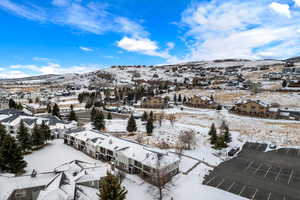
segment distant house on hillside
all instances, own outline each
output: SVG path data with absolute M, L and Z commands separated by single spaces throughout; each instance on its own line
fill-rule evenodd
M 144 97 L 143 99 L 142 97 L 141 103 L 141 107 L 144 108 L 150 108 L 163 109 L 168 107 L 168 103 L 165 98 L 159 97 Z
M 199 108 L 206 108 L 215 109 L 219 106 L 218 105 L 214 100 L 213 97 L 204 96 L 194 95 L 194 96 L 188 99 L 186 103 L 187 107 L 188 106 Z
M 268 104 L 263 102 L 259 100 L 255 100 L 247 99 L 248 100 L 237 101 L 232 108 L 231 111 L 232 112 L 239 114 L 253 116 L 258 117 L 273 118 L 277 118 L 278 114 L 278 109 L 270 109 L 272 108 L 271 104 Z

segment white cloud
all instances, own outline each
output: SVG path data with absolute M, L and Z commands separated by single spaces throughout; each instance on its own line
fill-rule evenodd
M 125 37 L 118 41 L 117 44 L 119 47 L 128 51 L 138 52 L 142 52 L 153 51 L 157 49 L 158 48 L 155 42 L 152 41 L 148 39 L 144 38 L 137 39 Z
M 86 47 L 80 46 L 79 48 L 84 51 L 93 51 L 93 49 Z
M 291 18 L 291 13 L 289 7 L 289 5 L 287 4 L 281 4 L 276 2 L 272 2 L 269 6 L 272 10 L 279 14 L 288 17 L 286 18 Z
M 145 31 L 143 27 L 135 22 L 131 21 L 128 19 L 124 17 L 117 17 L 115 20 L 118 25 L 119 23 L 120 28 L 119 31 L 130 35 L 135 38 L 141 37 L 145 37 L 149 35 L 149 33 Z
M 0 77 L 5 78 L 22 77 L 29 76 L 29 75 L 21 71 L 31 71 L 30 75 L 35 74 L 35 75 L 56 74 L 77 73 L 84 73 L 94 71 L 100 68 L 100 66 L 98 65 L 79 65 L 68 67 L 62 67 L 61 65 L 54 63 L 49 63 L 46 65 L 40 65 L 42 66 L 36 65 L 19 65 L 21 64 L 13 65 L 9 66 L 8 69 L 14 69 L 12 70 L 7 70 L 7 69 L 2 73 L 0 74 L 4 74 Z M 18 69 L 18 71 L 15 70 Z
M 243 2 L 234 0 L 223 2 L 213 1 L 209 3 L 195 3 L 190 5 L 182 14 L 181 24 L 187 31 L 183 38 L 190 52 L 180 59 L 184 61 L 197 60 L 208 60 L 222 58 L 248 58 L 252 59 L 267 58 L 283 58 L 296 55 L 300 53 L 299 48 L 294 44 L 300 44 L 300 38 L 298 33 L 300 22 L 298 22 L 299 13 L 295 12 L 289 18 L 280 16 L 269 9 L 270 4 L 267 2 L 259 1 Z
M 0 77 L 0 78 L 4 79 L 17 78 L 21 78 L 30 76 L 30 75 L 25 73 L 21 71 L 17 71 L 13 70 L 15 71 L 1 72 Z
M 145 38 L 134 38 L 124 37 L 119 41 L 117 42 L 117 46 L 127 51 L 140 53 L 146 55 L 160 57 L 168 60 L 173 58 L 169 53 L 170 47 L 172 45 L 170 42 L 168 47 L 166 50 L 160 51 L 158 50 L 159 48 L 156 42 L 149 40 L 151 39 Z
M 8 0 L 1 0 L 0 3 L 0 8 L 4 9 L 22 17 L 32 20 L 41 21 L 45 21 L 46 19 L 45 13 L 44 13 L 42 9 L 36 6 L 32 7 L 24 6 L 14 3 Z
M 300 0 L 293 0 L 296 6 L 300 7 Z

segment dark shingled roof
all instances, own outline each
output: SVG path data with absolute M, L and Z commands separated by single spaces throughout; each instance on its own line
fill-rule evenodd
M 0 114 L 5 115 L 18 115 L 29 116 L 33 116 L 31 115 L 30 115 L 21 110 L 13 109 L 2 109 L 4 110 L 0 110 Z

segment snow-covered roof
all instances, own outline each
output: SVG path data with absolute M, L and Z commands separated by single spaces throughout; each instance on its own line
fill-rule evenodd
M 271 104 L 269 104 L 265 102 L 258 100 L 246 99 L 242 99 L 235 102 L 236 106 L 238 104 L 246 104 L 252 102 L 256 103 L 264 107 L 271 107 Z
M 119 153 L 122 154 L 128 158 L 135 160 L 143 164 L 153 168 L 157 168 L 158 160 L 159 158 L 160 168 L 166 167 L 178 161 L 179 161 L 178 157 L 175 155 L 166 151 L 158 150 L 151 147 L 139 144 L 132 141 L 120 138 L 107 134 L 92 130 L 85 130 L 67 134 L 66 135 L 71 136 L 79 140 L 88 142 L 91 145 L 105 148 L 112 151 L 117 154 Z
M 35 177 L 32 177 L 31 174 L 21 175 L 23 176 L 0 176 L 0 183 L 1 187 L 0 192 L 0 200 L 5 200 L 16 190 L 43 186 L 47 187 L 39 194 L 38 200 L 55 200 L 60 199 L 64 200 L 71 199 L 75 193 L 77 183 L 81 183 L 89 181 L 97 181 L 101 177 L 105 176 L 104 170 L 100 170 L 101 166 L 98 164 L 89 163 L 81 161 L 75 160 L 68 163 L 61 165 L 49 172 L 37 173 Z

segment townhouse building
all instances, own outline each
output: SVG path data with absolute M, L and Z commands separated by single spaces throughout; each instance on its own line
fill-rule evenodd
M 164 184 L 171 180 L 173 176 L 179 172 L 179 160 L 178 156 L 172 153 L 151 148 L 151 147 L 143 145 L 107 134 L 92 130 L 86 130 L 80 129 L 75 131 L 66 132 L 64 136 L 64 143 L 69 145 L 83 152 L 96 159 L 109 162 L 117 168 L 131 174 L 135 174 L 141 177 L 148 182 L 155 185 Z

